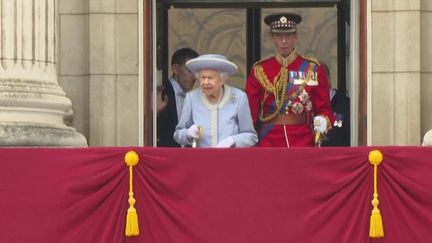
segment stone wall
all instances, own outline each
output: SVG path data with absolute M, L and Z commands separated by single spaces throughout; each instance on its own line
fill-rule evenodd
M 138 58 L 138 26 L 137 0 L 59 0 L 59 29 L 58 33 L 59 53 L 58 65 L 59 83 L 72 101 L 75 119 L 70 124 L 87 137 L 91 146 L 105 146 L 137 145 L 139 140 L 138 127 Z M 419 145 L 424 133 L 432 127 L 432 99 L 430 94 L 432 90 L 432 66 L 430 59 L 432 55 L 432 32 L 429 27 L 432 22 L 432 0 L 415 0 L 403 1 L 385 0 L 375 1 L 368 1 L 371 7 L 371 28 L 368 34 L 371 36 L 371 67 L 372 77 L 369 84 L 371 92 L 371 109 L 367 117 L 371 120 L 370 134 L 372 145 Z M 170 19 L 175 21 L 170 24 L 169 56 L 175 49 L 185 46 L 193 47 L 201 53 L 214 52 L 225 54 L 239 65 L 240 71 L 232 80 L 233 84 L 243 88 L 246 73 L 245 60 L 245 11 L 233 9 L 213 9 L 202 11 L 195 11 L 184 9 L 170 9 Z M 299 27 L 300 39 L 299 52 L 316 56 L 330 64 L 332 77 L 336 77 L 336 9 L 331 8 L 309 10 L 301 9 L 289 10 L 300 12 L 306 19 Z M 263 35 L 263 57 L 272 53 L 271 46 L 267 44 Z M 262 15 L 271 10 L 267 8 Z
M 420 43 L 421 73 L 420 71 L 421 83 L 421 133 L 420 137 L 422 138 L 425 133 L 432 128 L 432 57 L 432 30 L 431 26 L 432 20 L 432 0 L 420 0 L 420 28 L 421 30 Z
M 117 146 L 138 145 L 139 138 L 138 127 L 138 6 L 137 0 L 59 0 L 60 29 L 59 34 L 60 50 L 59 75 L 60 83 L 72 100 L 75 113 L 72 124 L 87 137 L 90 146 Z
M 79 133 L 72 127 L 66 125 L 64 121 L 72 114 L 71 101 L 59 85 L 57 77 L 57 0 L 37 0 L 31 1 L 9 0 L 0 2 L 0 146 L 87 146 L 87 142 L 84 136 Z
M 422 30 L 420 26 L 420 0 L 401 1 L 384 0 L 380 1 L 371 1 L 371 40 L 371 66 L 372 78 L 370 83 L 371 89 L 372 110 L 367 119 L 372 119 L 372 127 L 368 128 L 371 135 L 373 145 L 419 145 L 421 138 L 421 123 L 422 119 L 421 106 L 421 86 L 422 82 L 421 63 L 421 55 L 427 48 L 420 50 L 420 43 Z

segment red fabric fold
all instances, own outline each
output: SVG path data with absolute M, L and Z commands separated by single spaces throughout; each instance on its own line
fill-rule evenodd
M 118 147 L 110 148 L 53 149 L 43 148 L 0 148 L 0 242 L 77 242 L 88 243 L 107 242 L 184 243 L 189 242 L 222 243 L 350 242 L 389 242 L 393 243 L 420 242 L 430 242 L 432 235 L 429 228 L 432 223 L 432 167 L 430 163 L 432 148 L 417 147 L 297 148 L 191 149 Z M 134 190 L 141 234 L 137 237 L 127 238 L 124 233 L 128 205 L 129 176 L 128 169 L 123 160 L 125 152 L 133 149 L 140 155 L 140 162 L 134 168 Z M 385 159 L 378 168 L 378 179 L 379 207 L 383 220 L 385 237 L 381 239 L 369 239 L 369 221 L 372 208 L 373 178 L 373 167 L 368 160 L 368 153 L 373 149 L 381 150 Z

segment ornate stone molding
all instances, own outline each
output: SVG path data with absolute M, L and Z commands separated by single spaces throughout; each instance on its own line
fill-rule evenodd
M 0 40 L 0 146 L 87 146 L 86 139 L 73 128 L 66 126 L 63 120 L 71 109 L 72 105 L 57 81 L 56 62 L 56 16 L 57 0 L 0 0 L 0 29 L 1 33 Z

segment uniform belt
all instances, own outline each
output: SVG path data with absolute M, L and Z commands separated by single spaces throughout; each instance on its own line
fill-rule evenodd
M 271 121 L 270 122 L 274 124 L 283 125 L 293 125 L 308 124 L 308 118 L 307 113 L 295 114 L 290 113 L 288 114 L 281 114 L 276 117 Z

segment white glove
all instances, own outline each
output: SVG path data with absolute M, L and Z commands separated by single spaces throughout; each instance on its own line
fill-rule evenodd
M 327 126 L 328 128 L 327 119 L 325 117 L 321 116 L 318 116 L 314 117 L 314 129 L 315 133 L 317 131 L 323 134 L 327 132 Z
M 193 138 L 198 139 L 200 136 L 198 126 L 194 125 L 192 125 L 192 126 L 188 128 L 187 133 L 188 138 L 193 139 Z
M 220 141 L 215 147 L 218 148 L 226 148 L 233 147 L 235 144 L 234 138 L 232 136 L 228 136 L 228 137 Z

